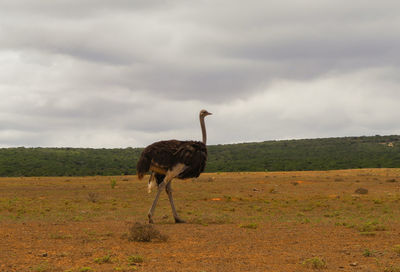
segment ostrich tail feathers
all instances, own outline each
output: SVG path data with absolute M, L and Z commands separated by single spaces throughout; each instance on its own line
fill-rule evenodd
M 137 175 L 140 181 L 143 178 L 147 171 L 148 173 L 150 166 L 150 159 L 146 156 L 143 154 L 142 154 L 137 164 Z

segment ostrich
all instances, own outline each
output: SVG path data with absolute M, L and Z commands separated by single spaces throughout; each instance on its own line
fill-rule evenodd
M 176 211 L 172 195 L 171 181 L 175 178 L 184 179 L 198 177 L 204 170 L 206 164 L 207 154 L 206 141 L 207 139 L 204 118 L 208 115 L 212 115 L 206 110 L 201 110 L 199 115 L 202 134 L 202 142 L 196 141 L 184 141 L 172 140 L 155 142 L 144 149 L 137 164 L 137 174 L 139 179 L 143 178 L 144 174 L 150 171 L 152 172 L 149 180 L 148 189 L 150 193 L 153 184 L 157 183 L 158 189 L 156 196 L 148 213 L 149 223 L 153 223 L 152 217 L 154 213 L 161 191 L 165 188 L 167 194 L 169 199 L 173 215 L 176 223 L 185 223 L 179 217 Z

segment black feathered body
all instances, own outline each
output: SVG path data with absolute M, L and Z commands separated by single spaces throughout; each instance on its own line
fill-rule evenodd
M 167 172 L 172 170 L 177 164 L 185 164 L 185 169 L 176 177 L 182 179 L 198 177 L 203 172 L 206 165 L 207 155 L 207 149 L 204 143 L 197 141 L 186 141 L 170 140 L 168 141 L 161 141 L 153 143 L 145 148 L 142 153 L 137 164 L 137 173 L 140 179 L 149 171 L 155 172 L 155 176 L 157 183 L 161 182 Z

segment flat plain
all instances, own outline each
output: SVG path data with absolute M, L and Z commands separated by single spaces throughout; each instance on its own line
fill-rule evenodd
M 178 212 L 186 224 L 174 224 L 167 196 L 163 192 L 154 216 L 154 228 L 168 239 L 146 242 L 135 242 L 128 239 L 131 227 L 137 222 L 146 223 L 147 212 L 153 200 L 155 192 L 147 194 L 147 179 L 140 181 L 134 176 L 90 177 L 32 177 L 0 178 L 0 271 L 185 271 L 369 271 L 400 272 L 400 169 L 359 169 L 355 170 L 296 172 L 219 173 L 206 173 L 194 180 L 173 180 L 174 197 Z

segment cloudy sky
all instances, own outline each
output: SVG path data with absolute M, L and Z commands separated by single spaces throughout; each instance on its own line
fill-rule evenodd
M 188 1 L 148 0 L 144 1 L 124 0 L 54 0 L 50 1 L 28 0 L 1 0 L 0 5 L 0 147 L 26 146 L 31 147 L 141 147 L 161 139 L 201 139 L 198 117 L 199 110 L 204 108 L 215 114 L 206 119 L 209 144 L 217 144 L 284 139 L 348 136 L 400 134 L 400 1 L 331 0 L 275 1 L 210 0 Z

